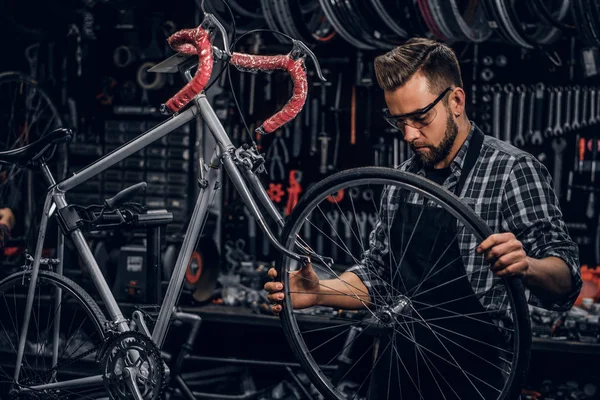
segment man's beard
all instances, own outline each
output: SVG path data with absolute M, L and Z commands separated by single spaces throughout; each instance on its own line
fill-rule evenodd
M 444 138 L 438 146 L 426 148 L 430 151 L 424 152 L 416 151 L 412 145 L 413 150 L 422 163 L 424 167 L 431 168 L 448 156 L 451 150 L 458 133 L 458 127 L 455 121 L 449 116 L 447 120 L 447 124 Z

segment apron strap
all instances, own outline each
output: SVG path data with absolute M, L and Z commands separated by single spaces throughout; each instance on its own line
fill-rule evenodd
M 455 190 L 455 194 L 459 197 L 461 192 L 467 178 L 474 166 L 481 151 L 484 139 L 484 135 L 481 130 L 474 126 L 473 133 L 461 172 L 461 174 Z

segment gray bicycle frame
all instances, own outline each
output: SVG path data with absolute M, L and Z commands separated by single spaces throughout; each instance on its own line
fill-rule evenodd
M 250 168 L 237 166 L 234 160 L 235 148 L 222 125 L 204 94 L 199 94 L 186 110 L 171 117 L 91 164 L 57 185 L 46 164 L 42 165 L 42 171 L 51 188 L 46 196 L 37 244 L 32 265 L 32 274 L 29 286 L 23 323 L 19 342 L 14 379 L 17 384 L 23 357 L 27 333 L 39 271 L 41 255 L 47 224 L 53 205 L 59 210 L 69 206 L 65 198 L 65 193 L 90 179 L 199 116 L 203 119 L 216 142 L 216 149 L 208 165 L 201 165 L 203 180 L 191 218 L 152 334 L 152 339 L 159 349 L 162 348 L 182 287 L 188 262 L 203 228 L 207 210 L 220 186 L 218 179 L 219 162 L 223 165 L 244 203 L 249 209 L 258 224 L 275 248 L 298 261 L 304 262 L 308 260 L 305 255 L 300 255 L 283 247 L 271 231 L 253 196 L 256 196 L 279 227 L 283 227 L 283 218 L 268 196 L 258 177 Z M 129 324 L 123 315 L 80 229 L 74 229 L 69 235 L 83 261 L 116 329 L 122 332 L 130 330 Z M 67 388 L 102 384 L 102 375 L 34 386 L 21 391 Z M 304 254 L 314 254 L 309 250 L 297 243 Z M 57 334 L 54 338 L 56 349 L 57 343 Z M 58 361 L 53 358 L 53 366 Z

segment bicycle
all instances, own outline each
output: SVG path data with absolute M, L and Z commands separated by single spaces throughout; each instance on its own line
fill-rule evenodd
M 285 287 L 282 317 L 284 332 L 294 352 L 315 387 L 327 398 L 337 399 L 373 397 L 373 389 L 386 390 L 386 386 L 372 381 L 373 377 L 387 377 L 387 393 L 441 393 L 444 398 L 469 390 L 483 398 L 511 399 L 517 397 L 527 369 L 531 334 L 527 307 L 521 283 L 515 279 L 497 279 L 484 290 L 458 298 L 453 291 L 443 290 L 440 303 L 433 303 L 431 294 L 440 288 L 454 288 L 453 282 L 462 282 L 484 269 L 465 272 L 452 263 L 436 267 L 446 250 L 435 248 L 439 238 L 472 237 L 479 242 L 491 233 L 483 221 L 455 195 L 415 175 L 388 168 L 368 167 L 348 170 L 330 176 L 307 191 L 285 221 L 268 196 L 257 175 L 265 170 L 265 160 L 252 142 L 235 148 L 203 92 L 212 74 L 213 56 L 244 71 L 286 69 L 294 84 L 294 95 L 284 108 L 255 130 L 261 135 L 274 132 L 297 115 L 306 99 L 307 85 L 305 58 L 312 58 L 319 77 L 323 80 L 316 57 L 302 42 L 294 40 L 289 55 L 261 56 L 231 52 L 225 29 L 212 14 L 206 14 L 200 27 L 176 32 L 169 41 L 178 53 L 151 70 L 182 73 L 188 84 L 160 108 L 171 117 L 57 184 L 46 165 L 45 153 L 71 137 L 71 131 L 59 130 L 36 142 L 14 151 L 0 152 L 0 162 L 42 170 L 48 186 L 36 250 L 31 266 L 0 281 L 2 341 L 10 343 L 15 356 L 12 375 L 0 365 L 0 372 L 9 379 L 12 395 L 83 398 L 78 392 L 103 386 L 111 398 L 159 399 L 169 375 L 160 356 L 184 280 L 187 262 L 201 233 L 208 208 L 219 189 L 218 173 L 221 165 L 271 244 L 281 253 L 279 276 Z M 153 330 L 148 327 L 146 314 L 137 310 L 129 321 L 120 310 L 84 238 L 82 208 L 67 203 L 65 193 L 188 122 L 201 115 L 218 145 L 208 164 L 200 159 L 199 195 Z M 370 287 L 370 293 L 359 293 L 340 277 L 349 267 L 365 262 L 364 254 L 377 250 L 366 245 L 378 228 L 384 221 L 383 207 L 391 194 L 417 202 L 420 213 L 415 223 L 403 223 L 401 229 L 414 227 L 401 251 L 377 256 L 389 259 L 389 265 L 372 265 L 365 271 L 371 281 L 378 277 L 380 285 Z M 336 310 L 326 306 L 294 311 L 291 303 L 290 274 L 310 264 L 318 271 L 322 287 L 327 277 L 340 281 L 351 294 L 329 293 L 354 300 L 360 309 Z M 58 261 L 40 258 L 49 216 L 55 214 L 64 234 L 71 239 L 84 262 L 107 311 L 109 318 L 83 289 L 62 275 L 62 248 L 58 252 Z M 426 205 L 442 211 L 457 222 L 429 222 L 439 229 L 437 237 L 418 237 L 426 246 L 433 266 L 412 282 L 405 281 L 399 267 L 414 254 L 407 251 Z M 124 219 L 121 206 L 145 186 L 139 183 L 106 200 L 96 213 L 113 213 Z M 444 326 L 444 321 L 457 320 L 475 330 L 488 330 L 495 340 L 481 341 Z M 484 368 L 487 362 L 494 380 L 481 379 L 462 362 L 477 359 Z M 477 298 L 480 309 L 463 314 L 452 307 Z M 69 366 L 77 369 L 85 377 L 60 380 Z M 101 372 L 78 367 L 85 359 L 96 359 Z M 279 240 L 270 228 L 259 203 L 281 231 Z M 503 295 L 501 304 L 479 304 L 480 299 Z M 418 341 L 429 334 L 437 347 L 432 351 Z M 449 270 L 458 271 L 458 277 L 438 283 L 434 277 L 446 276 Z M 42 301 L 54 310 L 54 315 L 41 313 Z M 221 35 L 223 50 L 212 45 L 217 33 Z M 449 382 L 439 369 L 447 372 L 450 364 L 453 380 Z M 411 352 L 400 356 L 405 344 L 413 346 Z M 433 379 L 431 387 L 420 386 L 430 375 Z M 414 214 L 398 213 L 398 222 Z M 336 230 L 338 222 L 346 223 L 341 234 Z M 56 268 L 56 272 L 41 270 L 40 265 Z M 392 234 L 378 230 L 389 242 Z M 77 325 L 72 337 L 64 337 Z M 373 214 L 364 210 L 373 205 Z M 9 336 L 6 327 L 15 329 Z M 333 243 L 326 247 L 325 237 Z

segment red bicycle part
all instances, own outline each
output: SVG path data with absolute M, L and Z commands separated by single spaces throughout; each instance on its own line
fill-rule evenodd
M 308 86 L 306 72 L 304 65 L 304 56 L 294 60 L 291 53 L 284 55 L 263 56 L 238 53 L 233 53 L 230 62 L 240 70 L 253 72 L 257 70 L 266 71 L 271 71 L 279 69 L 287 71 L 292 79 L 293 85 L 293 95 L 279 112 L 264 121 L 262 125 L 255 131 L 260 134 L 269 134 L 279 129 L 296 117 L 296 116 L 302 109 L 306 101 Z
M 273 201 L 277 203 L 280 203 L 285 193 L 282 188 L 282 184 L 276 184 L 270 183 L 267 192 L 267 193 L 272 202 Z
M 335 195 L 331 195 L 327 197 L 327 200 L 331 203 L 338 203 L 342 201 L 344 197 L 344 191 L 345 190 L 341 189 Z
M 296 170 L 291 170 L 289 174 L 289 187 L 287 188 L 288 198 L 285 211 L 286 216 L 290 215 L 293 209 L 297 205 L 299 194 L 303 191 L 299 182 L 301 178 L 301 172 Z
M 212 73 L 213 63 L 213 55 L 212 46 L 209 33 L 200 26 L 196 28 L 180 30 L 169 37 L 168 42 L 171 47 L 176 51 L 184 54 L 193 55 L 198 55 L 199 61 L 197 71 L 193 79 L 184 86 L 180 91 L 167 101 L 166 106 L 170 111 L 174 113 L 179 111 L 204 89 L 208 82 Z

